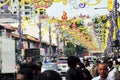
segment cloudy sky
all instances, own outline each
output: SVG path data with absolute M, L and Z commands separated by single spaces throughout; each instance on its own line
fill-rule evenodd
M 92 16 L 100 14 L 108 14 L 109 13 L 107 8 L 108 4 L 108 0 L 103 0 L 98 4 L 94 6 L 90 6 L 86 5 L 84 8 L 80 8 L 80 6 L 78 9 L 78 5 L 81 3 L 80 0 L 76 0 L 78 1 L 73 5 L 72 5 L 68 3 L 67 5 L 63 5 L 63 3 L 62 2 L 58 3 L 53 3 L 52 6 L 47 9 L 47 14 L 52 17 L 55 16 L 53 17 L 57 17 L 61 18 L 63 11 L 66 11 L 68 16 L 68 18 L 76 16 L 79 16 L 81 12 L 84 16 L 85 15 L 90 14 L 88 15 Z M 98 0 L 86 0 L 84 1 L 89 1 L 91 3 L 96 3 L 94 2 Z M 97 10 L 93 8 L 106 8 L 104 9 L 97 9 Z M 120 2 L 119 0 L 118 0 L 119 4 Z M 120 11 L 120 8 L 119 9 Z

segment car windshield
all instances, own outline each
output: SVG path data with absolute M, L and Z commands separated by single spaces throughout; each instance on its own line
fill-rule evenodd
M 45 63 L 47 64 L 43 64 L 42 68 L 47 69 L 56 69 L 56 65 L 54 64 L 49 64 Z
M 58 59 L 57 62 L 60 62 L 67 63 L 67 59 Z

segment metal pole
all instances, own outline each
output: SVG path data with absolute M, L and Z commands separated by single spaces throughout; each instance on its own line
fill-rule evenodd
M 65 37 L 63 37 L 63 53 L 65 56 L 66 50 L 65 39 Z
M 40 38 L 39 48 L 41 48 L 42 47 L 41 42 L 42 38 L 41 33 L 41 23 L 38 24 L 39 30 L 39 40 Z
M 17 50 L 18 48 L 17 53 L 20 54 L 21 54 L 21 50 L 22 40 L 22 36 L 23 32 L 21 27 L 21 23 L 22 17 L 21 16 L 22 12 L 20 10 L 20 0 L 19 3 L 19 18 L 18 16 L 19 23 L 18 28 L 19 38 L 18 45 Z
M 59 56 L 59 33 L 57 30 L 57 53 Z M 56 29 L 58 30 L 58 28 Z
M 119 29 L 118 30 L 117 19 L 118 15 L 117 12 L 118 14 L 117 7 L 117 0 L 115 0 L 114 3 L 114 14 L 115 18 L 114 16 L 115 21 L 115 25 L 117 29 L 116 36 L 117 34 L 117 39 L 115 40 L 118 40 L 118 46 L 116 46 L 117 52 L 117 59 L 119 55 L 119 39 L 118 35 Z
M 49 54 L 52 55 L 51 50 L 52 49 L 51 44 L 52 43 L 51 36 L 51 25 L 49 25 L 49 44 L 50 42 L 49 47 L 49 52 L 50 50 Z

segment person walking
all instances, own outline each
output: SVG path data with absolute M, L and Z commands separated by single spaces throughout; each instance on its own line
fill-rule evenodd
M 109 70 L 108 76 L 113 80 L 118 80 L 117 76 L 118 70 L 117 72 L 117 68 L 113 67 L 113 62 L 112 61 L 108 61 L 107 63 L 108 67 L 108 72 Z
M 67 63 L 69 67 L 69 68 L 66 73 L 66 80 L 84 80 L 83 77 L 76 68 L 76 57 L 74 56 L 70 56 L 69 58 L 68 56 Z
M 62 78 L 59 73 L 53 70 L 47 70 L 43 72 L 42 72 L 38 80 L 62 80 Z
M 100 63 L 98 66 L 98 72 L 99 76 L 93 78 L 92 80 L 112 80 L 112 79 L 108 77 L 108 73 L 107 64 L 105 63 Z

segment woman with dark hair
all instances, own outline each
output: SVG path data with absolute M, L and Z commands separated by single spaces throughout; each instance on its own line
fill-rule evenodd
M 84 80 L 91 80 L 92 79 L 92 75 L 90 73 L 85 67 L 83 63 L 77 63 L 77 65 L 76 69 L 80 71 L 79 72 L 83 75 Z
M 66 80 L 83 80 L 83 77 L 81 73 L 76 69 L 76 64 L 79 62 L 76 61 L 76 57 L 75 56 L 71 56 L 69 57 L 68 58 L 67 63 L 69 67 L 69 69 L 67 71 L 66 76 Z
M 18 71 L 17 76 L 17 80 L 33 80 L 33 75 L 32 70 L 28 69 L 22 69 Z
M 39 80 L 62 80 L 61 76 L 60 75 L 60 74 L 55 71 L 51 70 L 47 70 L 42 73 L 41 74 Z

